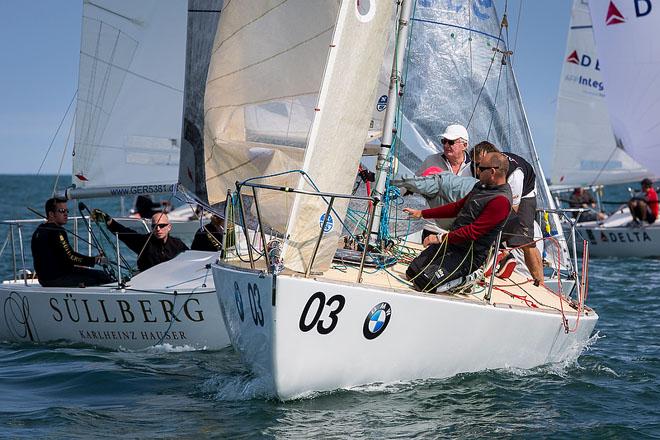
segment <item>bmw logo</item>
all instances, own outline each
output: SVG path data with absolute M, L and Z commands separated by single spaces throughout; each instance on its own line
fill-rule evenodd
M 234 282 L 235 298 L 238 313 L 241 321 L 244 321 L 244 309 L 242 297 L 239 287 L 237 282 Z
M 320 216 L 319 223 L 319 227 L 322 227 L 324 233 L 328 233 L 329 232 L 333 229 L 334 223 L 333 216 L 329 215 L 326 223 L 325 218 L 325 213 Z M 325 221 L 325 225 L 324 227 L 324 223 Z
M 372 308 L 364 321 L 363 330 L 363 334 L 366 339 L 371 340 L 379 336 L 386 328 L 390 320 L 391 314 L 391 308 L 389 304 L 385 302 L 381 302 Z

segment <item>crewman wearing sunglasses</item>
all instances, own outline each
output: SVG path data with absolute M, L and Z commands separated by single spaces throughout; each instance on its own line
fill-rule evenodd
M 423 210 L 408 208 L 402 209 L 412 218 L 455 218 L 448 232 L 435 235 L 430 235 L 425 238 L 423 244 L 426 248 L 411 263 L 406 272 L 407 277 L 419 290 L 429 292 L 441 292 L 449 289 L 452 283 L 471 274 L 484 264 L 490 249 L 509 216 L 512 204 L 511 188 L 505 180 L 508 169 L 508 159 L 500 153 L 490 153 L 485 155 L 479 168 L 481 172 L 479 181 L 467 195 L 458 201 L 434 208 Z
M 468 145 L 468 133 L 466 128 L 459 124 L 448 125 L 445 131 L 441 136 L 441 140 L 443 151 L 427 157 L 419 168 L 416 174 L 421 175 L 426 170 L 432 167 L 436 167 L 443 171 L 447 171 L 459 176 L 471 176 L 470 163 L 470 159 L 467 153 Z M 433 142 L 428 142 L 433 149 L 438 149 Z
M 189 249 L 180 239 L 169 235 L 172 227 L 166 214 L 160 212 L 153 215 L 151 221 L 152 232 L 145 234 L 139 233 L 130 228 L 124 226 L 114 220 L 106 213 L 96 208 L 92 213 L 95 219 L 104 221 L 111 232 L 118 233 L 119 239 L 138 255 L 137 265 L 139 270 L 143 271 L 163 262 L 171 260 L 180 253 Z
M 39 283 L 45 287 L 78 287 L 95 286 L 113 281 L 104 271 L 88 269 L 96 264 L 103 264 L 108 261 L 103 255 L 87 256 L 74 251 L 69 242 L 67 233 L 63 226 L 68 222 L 68 211 L 66 199 L 51 198 L 46 201 L 45 206 L 46 222 L 38 226 L 32 237 L 31 246 L 34 265 Z

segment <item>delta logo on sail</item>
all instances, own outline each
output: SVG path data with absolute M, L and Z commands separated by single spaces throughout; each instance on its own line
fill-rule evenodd
M 584 53 L 580 56 L 577 51 L 578 50 L 573 50 L 569 55 L 566 60 L 569 63 L 575 64 L 584 67 L 590 67 L 593 65 L 594 70 L 600 71 L 599 61 L 596 57 L 595 64 L 591 55 Z
M 625 23 L 626 19 L 615 4 L 613 0 L 610 0 L 607 11 L 605 21 L 606 26 Z M 652 9 L 652 4 L 651 0 L 632 0 L 634 4 L 636 18 L 644 17 L 650 13 Z
M 610 1 L 607 12 L 606 21 L 607 26 L 615 24 L 625 23 L 625 19 L 624 17 L 613 2 L 614 1 Z
M 567 63 L 578 65 L 578 66 L 592 68 L 597 71 L 600 71 L 599 60 L 596 58 L 594 62 L 592 57 L 584 52 L 581 57 L 575 49 L 568 56 L 566 60 Z M 604 86 L 602 81 L 598 81 L 585 75 L 579 74 L 566 74 L 566 80 L 576 82 L 579 84 L 588 88 L 590 92 L 594 92 L 590 89 L 593 89 L 598 92 L 604 92 Z

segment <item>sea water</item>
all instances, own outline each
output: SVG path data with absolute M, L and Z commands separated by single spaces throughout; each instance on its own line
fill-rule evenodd
M 463 374 L 447 379 L 362 386 L 354 389 L 323 393 L 287 403 L 276 400 L 262 383 L 250 375 L 231 348 L 213 352 L 158 347 L 138 352 L 112 351 L 80 345 L 45 346 L 0 342 L 0 438 L 190 438 L 194 437 L 361 438 L 517 437 L 592 438 L 660 438 L 660 261 L 651 259 L 591 259 L 588 303 L 601 315 L 595 333 L 579 359 L 529 370 L 509 369 Z M 42 211 L 44 199 L 52 192 L 53 177 L 0 176 L 4 199 L 0 207 L 0 219 L 35 216 L 25 209 L 29 206 Z M 10 277 L 13 269 L 6 248 L 0 264 L 1 278 Z M 89 201 L 90 207 L 100 206 L 115 215 L 119 209 L 116 201 Z M 624 201 L 627 196 L 624 188 L 610 196 Z M 496 345 L 498 328 L 483 337 L 492 339 Z M 5 241 L 6 227 L 0 227 L 0 247 Z

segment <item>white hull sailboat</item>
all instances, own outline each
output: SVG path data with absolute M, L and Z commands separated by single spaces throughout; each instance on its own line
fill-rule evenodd
M 187 132 L 182 133 L 182 117 L 189 117 L 184 110 L 184 77 L 187 43 L 189 52 L 213 37 L 191 31 L 186 42 L 186 30 L 198 23 L 200 8 L 193 7 L 189 18 L 185 0 L 162 3 L 157 1 L 100 0 L 84 3 L 73 175 L 73 185 L 63 193 L 69 199 L 164 193 L 174 194 L 182 188 L 175 183 L 179 172 L 192 177 L 189 169 L 179 170 L 180 147 Z M 30 240 L 22 235 L 26 221 L 4 221 L 9 227 L 8 238 L 14 251 L 14 277 L 0 284 L 0 340 L 39 343 L 80 343 L 114 349 L 142 349 L 154 346 L 172 347 L 176 349 L 221 349 L 229 344 L 209 266 L 219 255 L 214 252 L 186 251 L 173 259 L 144 271 L 129 279 L 118 248 L 108 249 L 119 241 L 113 236 L 103 244 L 118 282 L 98 287 L 72 288 L 41 287 L 32 273 L 24 251 Z M 201 223 L 188 219 L 193 209 L 186 206 L 172 216 L 173 234 L 190 243 Z M 72 247 L 82 253 L 98 253 L 99 249 L 92 250 L 92 234 L 102 237 L 98 230 L 81 232 L 82 219 L 70 218 Z M 150 219 L 116 219 L 140 233 L 150 233 Z M 208 63 L 203 68 L 188 66 L 191 74 L 205 74 Z M 194 181 L 188 182 L 187 188 L 204 200 Z M 185 84 L 197 88 L 198 80 L 186 77 Z M 212 15 L 216 24 L 218 11 L 205 9 L 205 15 Z M 186 90 L 186 101 L 195 99 L 194 94 Z M 190 63 L 198 58 L 188 55 Z
M 375 210 L 383 200 L 389 153 L 399 139 L 391 139 L 394 118 L 400 118 L 399 96 L 408 26 L 417 21 L 420 27 L 434 26 L 433 43 L 446 31 L 441 23 L 457 23 L 444 38 L 447 50 L 476 55 L 474 60 L 440 62 L 443 66 L 470 65 L 470 84 L 486 85 L 487 104 L 478 101 L 479 87 L 460 99 L 478 104 L 448 118 L 469 119 L 471 110 L 479 117 L 469 129 L 471 137 L 488 139 L 491 131 L 496 145 L 534 150 L 521 107 L 514 123 L 482 110 L 492 108 L 500 75 L 488 78 L 489 63 L 505 66 L 503 76 L 511 74 L 504 42 L 496 36 L 499 28 L 493 7 L 480 6 L 475 33 L 469 32 L 471 12 L 465 9 L 435 11 L 434 6 L 421 2 L 411 18 L 411 2 L 401 4 L 399 37 L 387 105 L 375 193 L 370 197 L 350 195 L 369 125 L 370 103 L 376 102 L 377 57 L 383 55 L 394 2 L 330 2 L 307 0 L 272 8 L 253 2 L 231 2 L 221 14 L 207 81 L 205 100 L 205 146 L 208 169 L 212 170 L 215 202 L 227 198 L 239 213 L 225 217 L 248 231 L 248 217 L 256 217 L 257 233 L 247 235 L 247 254 L 225 257 L 212 266 L 216 289 L 231 342 L 247 366 L 282 400 L 369 383 L 446 377 L 462 372 L 511 367 L 527 368 L 574 358 L 584 349 L 599 316 L 585 305 L 586 285 L 575 272 L 574 299 L 534 284 L 518 271 L 501 280 L 481 269 L 463 283 L 438 294 L 417 292 L 404 276 L 410 258 L 421 250 L 421 245 L 403 246 L 400 254 L 358 246 L 352 262 L 332 260 L 345 235 L 359 242 L 360 230 L 353 235 L 344 220 L 348 201 L 370 203 L 362 235 L 383 237 L 388 212 Z M 299 131 L 301 120 L 311 121 L 305 149 L 292 146 L 285 137 L 267 144 L 252 135 L 261 128 L 245 116 L 253 105 L 279 109 Z M 315 95 L 315 107 L 299 112 L 290 104 L 294 97 Z M 515 81 L 506 87 L 509 96 L 520 106 Z M 415 60 L 433 67 L 434 59 Z M 249 214 L 244 203 L 248 196 L 252 201 Z M 420 34 L 409 40 L 423 44 Z M 406 91 L 415 84 L 410 79 Z
M 217 288 L 232 343 L 244 362 L 282 399 L 301 397 L 313 392 L 347 388 L 375 382 L 386 383 L 427 378 L 445 378 L 459 373 L 501 368 L 530 368 L 545 364 L 573 360 L 582 351 L 598 320 L 598 315 L 590 308 L 579 308 L 545 289 L 532 286 L 519 274 L 507 280 L 496 280 L 490 301 L 483 299 L 488 287 L 482 287 L 480 293 L 466 296 L 427 294 L 407 289 L 392 276 L 365 276 L 362 284 L 357 284 L 340 270 L 332 270 L 314 278 L 281 274 L 277 276 L 228 264 L 214 266 Z M 402 277 L 406 267 L 395 267 L 392 274 Z M 514 298 L 504 291 L 521 293 L 525 299 Z M 524 284 L 524 292 L 512 285 L 512 281 Z
M 139 350 L 155 346 L 179 349 L 220 349 L 229 345 L 229 339 L 223 323 L 210 272 L 210 265 L 217 257 L 216 253 L 187 251 L 174 259 L 145 271 L 132 278 L 129 284 L 124 286 L 112 285 L 82 288 L 41 287 L 35 280 L 6 281 L 0 284 L 0 302 L 4 319 L 0 320 L 0 341 L 40 343 L 79 343 L 113 349 Z
M 660 257 L 660 224 L 646 224 L 630 226 L 632 217 L 627 207 L 623 208 L 609 216 L 608 218 L 601 222 L 594 221 L 581 223 L 576 226 L 577 233 L 590 243 L 590 256 L 601 257 Z
M 623 49 L 627 57 L 636 58 L 635 63 L 626 63 L 626 69 L 620 67 L 623 59 L 613 57 L 609 48 L 596 45 L 589 2 L 585 0 L 574 0 L 568 36 L 565 61 L 563 66 L 558 99 L 552 183 L 559 187 L 582 187 L 638 182 L 657 173 L 657 159 L 638 155 L 639 145 L 649 144 L 653 132 L 643 127 L 635 139 L 623 135 L 622 122 L 650 126 L 654 123 L 636 113 L 640 107 L 638 99 L 630 100 L 633 85 L 645 84 L 639 80 L 620 82 L 617 78 L 629 78 L 630 68 L 653 51 L 638 56 Z M 582 222 L 575 227 L 579 235 L 590 243 L 590 255 L 597 257 L 660 257 L 660 224 L 634 224 L 628 207 L 621 207 L 603 221 Z M 598 29 L 607 26 L 609 32 L 624 36 L 628 23 L 609 17 L 618 9 L 609 7 L 609 2 L 596 2 L 590 7 L 598 9 L 597 17 L 593 22 Z M 645 99 L 657 102 L 655 95 L 641 91 Z M 636 74 L 647 75 L 647 62 Z M 630 5 L 628 16 L 634 16 L 635 9 Z M 630 47 L 636 46 L 641 39 L 637 39 Z M 608 100 L 616 103 L 608 108 Z M 618 121 L 617 127 L 613 128 L 614 121 Z M 607 58 L 612 57 L 608 65 Z

